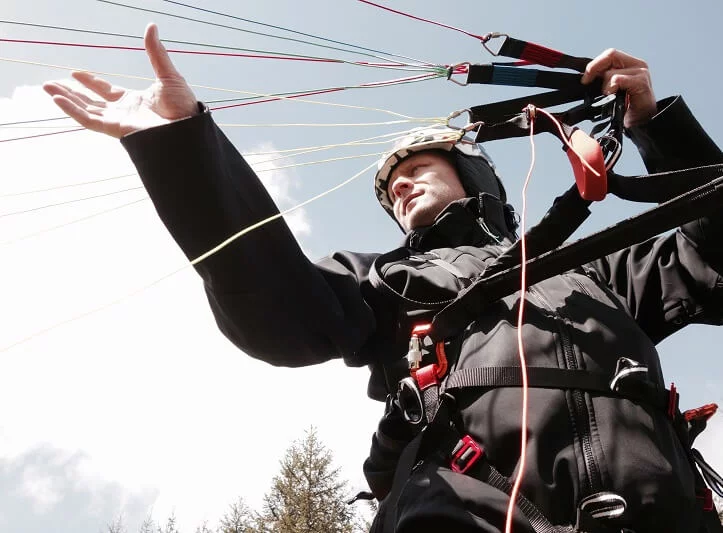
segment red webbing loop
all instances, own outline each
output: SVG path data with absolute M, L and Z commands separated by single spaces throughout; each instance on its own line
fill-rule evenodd
M 582 130 L 576 129 L 568 139 L 574 150 L 565 150 L 572 167 L 578 189 L 582 198 L 589 201 L 598 201 L 604 199 L 607 193 L 607 174 L 605 160 L 600 144 Z M 599 175 L 594 174 L 589 167 L 593 168 Z M 581 157 L 589 164 L 583 164 Z

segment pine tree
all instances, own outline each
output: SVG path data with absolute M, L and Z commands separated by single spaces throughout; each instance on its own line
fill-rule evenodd
M 218 533 L 256 533 L 259 531 L 256 523 L 257 520 L 250 508 L 246 504 L 243 498 L 239 497 L 238 500 L 230 505 L 228 510 L 220 520 L 218 528 Z
M 713 496 L 714 504 L 718 513 L 718 517 L 723 525 L 723 498 L 717 496 L 714 492 Z
M 271 490 L 264 498 L 263 512 L 259 520 L 259 528 L 262 533 L 351 533 L 354 529 L 354 514 L 352 509 L 345 504 L 346 483 L 340 479 L 339 468 L 333 468 L 333 455 L 318 439 L 316 431 L 312 426 L 306 433 L 305 438 L 292 444 L 281 461 L 280 473 L 273 479 Z

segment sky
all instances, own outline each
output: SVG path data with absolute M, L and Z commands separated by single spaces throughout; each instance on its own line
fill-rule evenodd
M 184 533 L 207 520 L 212 525 L 239 495 L 258 508 L 286 447 L 314 424 L 354 489 L 364 489 L 361 466 L 383 406 L 366 398 L 367 369 L 347 369 L 339 361 L 302 369 L 275 368 L 242 354 L 217 331 L 198 278 L 159 221 L 119 141 L 84 131 L 0 143 L 0 296 L 0 532 L 96 532 L 121 514 L 130 532 L 149 514 L 161 521 L 174 512 Z M 648 60 L 658 98 L 681 93 L 711 136 L 721 143 L 723 127 L 715 98 L 723 81 L 711 37 L 716 36 L 723 8 L 716 0 L 697 1 L 694 9 L 673 1 L 597 4 L 568 1 L 497 3 L 461 0 L 451 4 L 399 0 L 387 5 L 477 33 L 499 31 L 576 55 L 591 57 L 611 46 Z M 296 101 L 275 102 L 216 111 L 214 117 L 241 152 L 249 155 L 279 205 L 285 209 L 339 184 L 370 164 L 385 145 L 370 143 L 279 159 L 291 149 L 345 143 L 403 131 L 420 124 L 404 118 L 443 117 L 456 110 L 527 93 L 519 89 L 458 86 L 441 79 L 391 87 L 351 89 Z M 142 89 L 152 72 L 142 51 L 62 46 L 57 42 L 136 47 L 140 39 L 72 32 L 70 28 L 139 36 L 148 22 L 155 20 L 164 39 L 373 62 L 377 59 L 90 0 L 4 1 L 0 8 L 0 124 L 62 116 L 40 89 L 43 80 L 68 78 L 68 68 L 105 72 L 115 84 Z M 475 39 L 350 0 L 239 2 L 206 0 L 205 9 L 438 64 L 492 61 Z M 200 99 L 207 102 L 241 96 L 235 90 L 263 94 L 357 85 L 411 74 L 354 65 L 174 54 L 173 59 Z M 397 246 L 402 234 L 374 201 L 370 173 L 295 212 L 288 222 L 312 260 L 338 249 L 385 251 Z M 676 382 L 684 409 L 723 400 L 722 332 L 711 326 L 691 326 L 659 345 L 666 379 Z M 536 137 L 537 161 L 529 193 L 529 220 L 535 221 L 572 180 L 571 171 L 556 139 Z M 516 205 L 531 157 L 528 139 L 491 142 L 488 148 Z M 159 0 L 122 3 L 281 36 L 280 30 L 199 11 Z M 619 221 L 646 207 L 608 198 L 597 206 L 577 237 Z M 714 418 L 698 445 L 710 462 L 723 468 L 723 421 Z M 71 129 L 70 120 L 0 127 L 0 140 Z M 634 174 L 644 171 L 633 145 L 628 142 L 618 172 Z M 170 48 L 201 50 L 197 44 L 168 44 Z M 289 165 L 353 156 L 359 157 L 302 166 Z M 57 29 L 22 26 L 10 22 L 62 27 Z M 53 42 L 46 44 L 7 42 L 13 40 Z

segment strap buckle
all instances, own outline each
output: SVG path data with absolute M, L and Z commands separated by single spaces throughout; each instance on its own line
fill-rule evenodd
M 452 458 L 450 464 L 451 470 L 457 473 L 463 474 L 477 462 L 484 452 L 482 448 L 468 435 L 464 435 L 452 452 Z
M 417 384 L 416 380 L 412 377 L 406 377 L 399 381 L 397 392 L 397 399 L 404 419 L 409 423 L 413 425 L 417 425 L 421 423 L 425 420 L 425 411 L 424 402 L 422 398 L 420 389 Z
M 704 512 L 710 512 L 715 509 L 714 504 L 713 497 L 713 493 L 711 489 L 707 487 L 704 487 L 697 492 L 696 497 L 701 503 L 702 508 Z

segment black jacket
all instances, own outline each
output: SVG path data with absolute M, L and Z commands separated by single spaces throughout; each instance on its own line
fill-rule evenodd
M 406 244 L 409 258 L 376 266 L 387 286 L 420 304 L 408 306 L 370 284 L 369 271 L 378 255 L 338 252 L 313 265 L 303 254 L 283 221 L 278 219 L 246 235 L 197 265 L 220 330 L 244 352 L 275 365 L 302 366 L 342 357 L 349 366 L 371 365 L 369 396 L 382 400 L 405 372 L 406 345 L 412 324 L 437 303 L 453 299 L 467 279 L 479 274 L 503 249 L 491 243 L 476 221 L 475 202 L 452 203 L 424 233 L 411 235 Z M 612 376 L 619 357 L 629 357 L 648 367 L 650 382 L 664 386 L 655 344 L 690 322 L 718 324 L 723 320 L 723 252 L 718 245 L 723 218 L 712 216 L 687 225 L 675 233 L 644 242 L 530 287 L 526 297 L 526 318 L 522 333 L 529 366 L 585 369 Z M 640 531 L 692 531 L 686 518 L 696 506 L 692 472 L 685 451 L 664 413 L 637 403 L 579 391 L 534 389 L 530 390 L 529 461 L 522 490 L 555 523 L 570 523 L 581 497 L 606 489 L 622 494 L 628 502 L 627 518 Z M 197 257 L 241 229 L 279 212 L 257 177 L 205 112 L 199 116 L 126 136 L 123 140 L 164 223 L 190 260 Z M 659 103 L 660 113 L 648 124 L 631 132 L 649 171 L 655 172 L 722 162 L 723 155 L 702 130 L 679 97 Z M 415 473 L 426 480 L 401 494 L 399 524 L 412 530 L 429 517 L 423 501 L 453 501 L 449 517 L 463 509 L 460 524 L 491 522 L 480 531 L 497 531 L 500 498 L 439 466 Z M 519 459 L 520 389 L 502 388 L 462 398 L 463 427 L 485 448 L 488 459 L 505 475 L 512 475 Z M 499 300 L 466 329 L 455 353 L 456 369 L 518 365 L 516 319 L 520 293 Z M 367 464 L 373 490 L 382 497 L 388 489 L 388 477 L 377 475 L 390 465 L 376 436 L 378 463 Z M 462 273 L 458 276 L 431 260 L 441 258 Z M 402 440 L 409 436 L 402 427 L 395 436 Z M 661 502 L 676 502 L 675 509 L 660 506 Z

